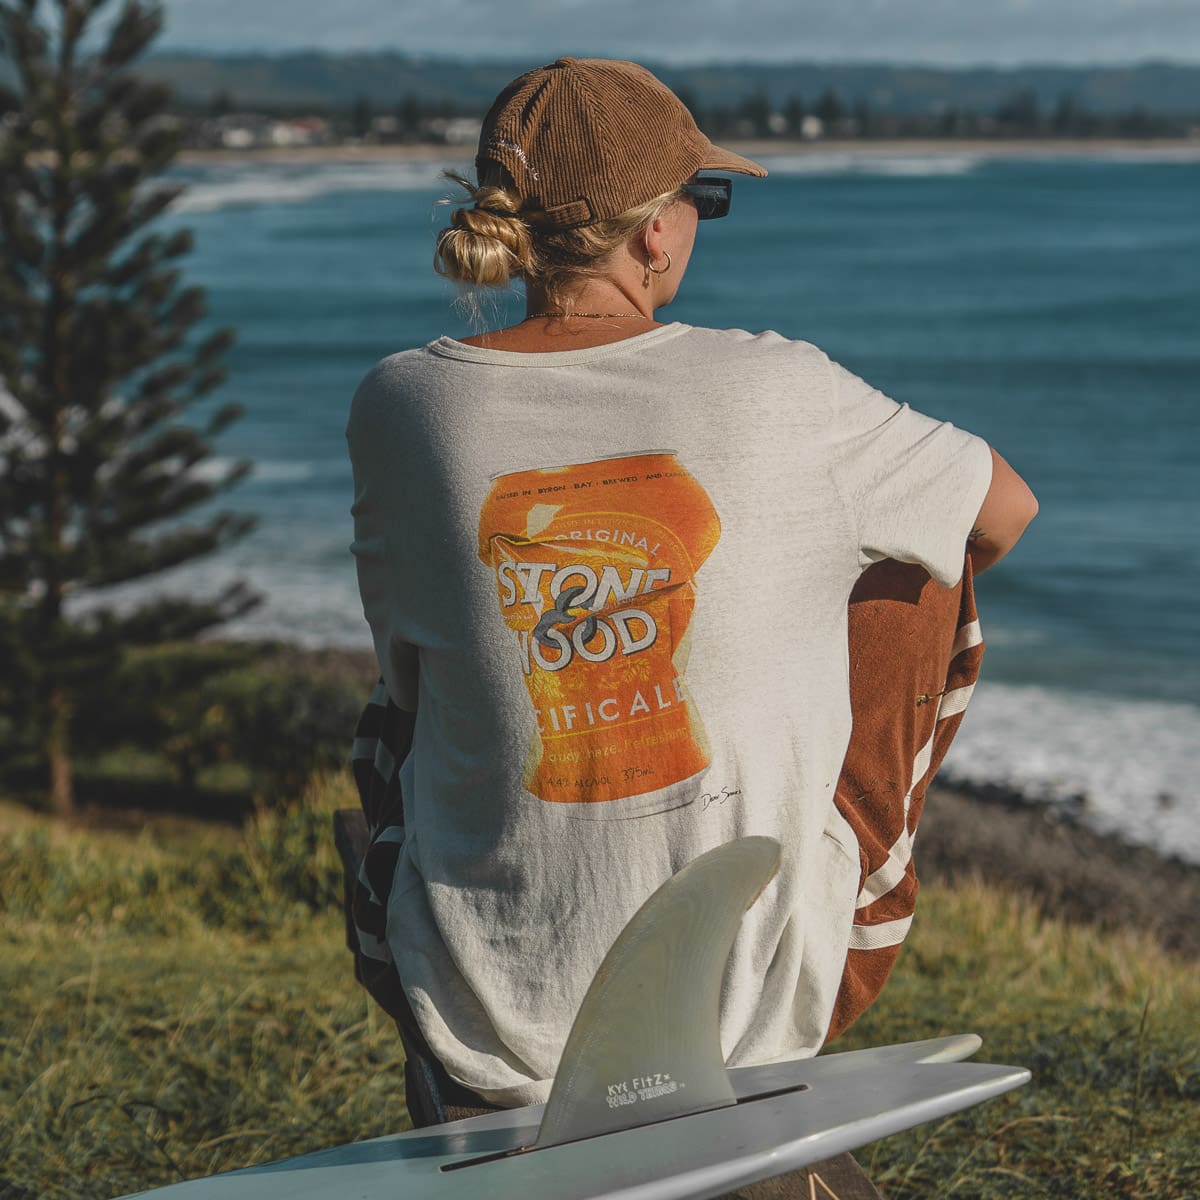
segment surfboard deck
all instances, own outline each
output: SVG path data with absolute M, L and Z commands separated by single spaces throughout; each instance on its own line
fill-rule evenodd
M 1025 1069 L 955 1061 L 977 1048 L 979 1039 L 965 1035 L 728 1071 L 738 1101 L 735 1105 L 528 1151 L 538 1136 L 544 1105 L 532 1106 L 366 1141 L 137 1194 L 164 1200 L 275 1200 L 476 1200 L 481 1196 L 507 1200 L 701 1200 L 826 1159 L 929 1120 L 940 1118 L 1018 1087 L 1030 1078 Z

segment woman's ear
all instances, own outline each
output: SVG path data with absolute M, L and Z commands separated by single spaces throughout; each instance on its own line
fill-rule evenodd
M 664 228 L 664 223 L 661 216 L 647 224 L 642 234 L 642 243 L 645 253 L 644 258 L 648 258 L 651 263 L 657 261 L 663 256 L 664 244 L 663 240 Z

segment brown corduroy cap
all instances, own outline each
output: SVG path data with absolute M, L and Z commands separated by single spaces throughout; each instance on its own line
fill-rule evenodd
M 624 60 L 563 58 L 518 77 L 500 93 L 484 120 L 475 164 L 481 178 L 491 162 L 505 167 L 525 201 L 522 210 L 541 223 L 558 228 L 580 226 L 612 218 L 677 187 L 699 170 L 723 170 L 762 177 L 768 173 L 758 163 L 713 145 L 698 128 L 686 106 L 648 70 Z

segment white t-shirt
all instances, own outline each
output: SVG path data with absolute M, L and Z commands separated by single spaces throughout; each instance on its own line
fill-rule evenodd
M 832 799 L 851 728 L 847 667 L 847 597 L 868 564 L 886 556 L 923 565 L 944 586 L 959 579 L 967 536 L 991 481 L 991 455 L 982 440 L 889 400 L 807 342 L 674 324 L 597 348 L 538 354 L 485 350 L 447 338 L 385 358 L 370 371 L 354 396 L 347 432 L 355 480 L 355 553 L 364 608 L 390 695 L 417 716 L 413 748 L 401 770 L 406 832 L 388 908 L 388 942 L 422 1031 L 452 1076 L 498 1104 L 544 1101 L 571 1021 L 599 962 L 634 910 L 668 877 L 701 853 L 742 835 L 768 835 L 783 844 L 783 868 L 745 917 L 724 978 L 721 1014 L 722 1045 L 731 1066 L 811 1055 L 821 1047 L 842 972 L 859 880 L 858 846 Z

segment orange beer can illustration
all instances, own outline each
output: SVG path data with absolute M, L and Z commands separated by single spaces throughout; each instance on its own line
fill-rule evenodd
M 687 804 L 710 760 L 707 738 L 686 685 L 690 623 L 696 600 L 696 574 L 719 540 L 721 522 L 705 490 L 672 453 L 663 451 L 511 473 L 496 478 L 480 513 L 478 557 L 494 572 L 500 608 L 532 703 L 536 727 L 525 771 L 525 788 L 545 802 L 590 806 L 585 815 L 598 818 L 637 816 Z

